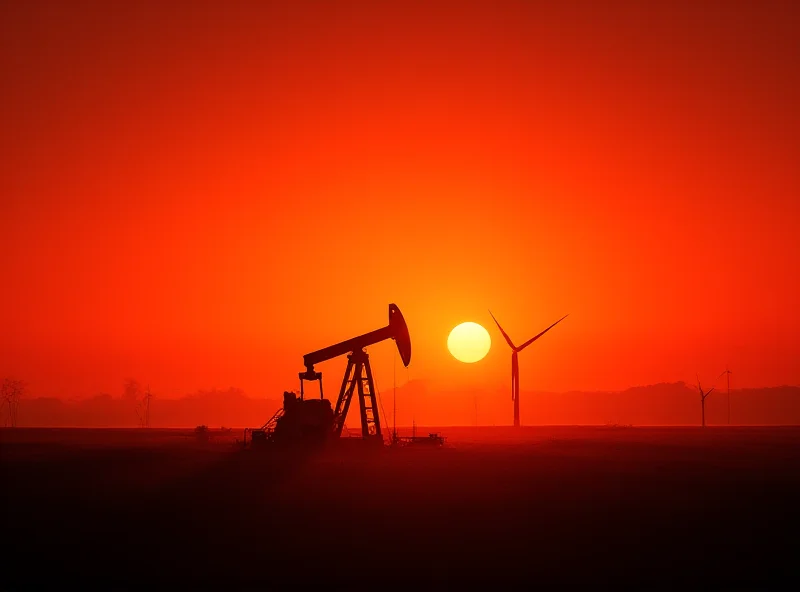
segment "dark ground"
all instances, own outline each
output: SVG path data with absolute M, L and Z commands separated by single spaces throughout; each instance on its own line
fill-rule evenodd
M 800 565 L 800 428 L 528 428 L 516 432 L 510 428 L 445 428 L 446 448 L 332 452 L 308 458 L 236 450 L 231 441 L 195 442 L 191 430 L 0 430 L 3 493 L 2 546 L 4 589 L 36 589 L 55 584 L 107 590 L 170 587 L 210 589 L 277 588 L 306 584 L 359 589 L 411 584 L 416 589 L 475 588 L 482 584 L 571 587 L 575 582 L 597 588 L 672 587 L 676 585 L 796 589 Z

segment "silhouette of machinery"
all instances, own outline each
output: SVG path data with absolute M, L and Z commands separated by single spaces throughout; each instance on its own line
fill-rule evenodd
M 399 308 L 394 304 L 389 304 L 389 324 L 382 328 L 304 355 L 305 370 L 299 373 L 300 383 L 299 399 L 294 392 L 284 392 L 284 405 L 263 427 L 251 431 L 251 442 L 256 443 L 271 441 L 278 443 L 320 443 L 340 436 L 354 395 L 358 395 L 362 439 L 383 444 L 378 403 L 376 399 L 373 376 L 368 354 L 363 348 L 390 339 L 395 341 L 404 366 L 410 365 L 411 347 L 409 332 L 404 318 Z M 315 370 L 315 365 L 346 354 L 348 358 L 348 363 L 335 407 L 323 396 L 322 373 Z M 319 381 L 319 399 L 305 399 L 305 381 Z

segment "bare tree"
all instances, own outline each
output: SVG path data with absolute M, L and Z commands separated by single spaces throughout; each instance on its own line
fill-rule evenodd
M 144 427 L 146 420 L 145 413 L 143 407 L 143 394 L 142 387 L 139 381 L 133 378 L 129 378 L 124 381 L 123 388 L 123 399 L 131 405 L 137 416 L 138 422 L 140 427 Z
M 700 383 L 699 375 L 697 376 L 698 384 L 698 388 L 700 393 L 701 399 L 702 427 L 705 427 L 706 423 L 705 422 L 705 401 L 708 396 L 715 388 L 713 385 L 710 390 L 704 392 Z
M 3 381 L 0 387 L 0 396 L 2 399 L 2 404 L 4 415 L 4 426 L 10 421 L 11 427 L 17 427 L 19 401 L 25 395 L 26 386 L 22 381 L 7 377 Z M 7 409 L 7 418 L 5 417 Z
M 149 384 L 141 399 L 138 400 L 136 406 L 136 412 L 139 419 L 140 427 L 146 428 L 150 428 L 150 406 L 152 395 Z

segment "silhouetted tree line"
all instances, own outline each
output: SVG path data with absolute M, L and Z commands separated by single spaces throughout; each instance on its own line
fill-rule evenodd
M 260 425 L 274 413 L 280 405 L 280 401 L 248 397 L 241 388 L 202 390 L 177 398 L 158 397 L 153 403 L 150 413 L 150 426 L 155 427 L 194 427 L 198 425 L 248 427 Z M 24 402 L 24 426 L 119 427 L 143 427 L 145 418 L 144 407 L 146 392 L 138 381 L 130 379 L 125 381 L 121 398 L 104 393 L 78 401 L 67 401 L 50 397 L 29 398 Z
M 2 401 L 2 411 L 4 422 L 4 426 L 16 427 L 18 423 L 18 415 L 20 400 L 24 395 L 26 390 L 26 385 L 20 380 L 9 377 L 5 377 L 0 386 L 0 398 Z
M 701 425 L 697 386 L 679 382 L 643 386 L 612 392 L 526 392 L 521 412 L 523 425 L 551 424 L 556 425 Z M 505 390 L 434 390 L 424 381 L 416 380 L 397 388 L 398 425 L 410 426 L 413 420 L 418 426 L 455 425 L 474 425 L 477 416 L 479 425 L 510 425 L 514 416 Z M 126 381 L 122 396 L 117 398 L 105 393 L 84 400 L 68 402 L 50 397 L 26 398 L 20 403 L 21 394 L 2 400 L 7 424 L 31 426 L 134 427 L 142 424 L 136 410 L 142 399 L 142 388 Z M 248 396 L 241 388 L 201 390 L 179 398 L 159 396 L 151 411 L 151 426 L 156 427 L 195 427 L 199 425 L 245 427 L 261 425 L 281 406 L 281 400 Z M 800 425 L 800 387 L 785 386 L 759 389 L 736 389 L 731 391 L 732 425 Z M 706 401 L 708 426 L 727 424 L 726 394 L 715 391 Z M 391 414 L 391 391 L 382 394 L 384 408 Z M 14 409 L 13 423 L 9 414 Z M 8 393 L 19 391 L 9 388 Z

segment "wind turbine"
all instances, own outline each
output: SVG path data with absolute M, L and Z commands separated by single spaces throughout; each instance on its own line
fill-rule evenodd
M 713 387 L 709 391 L 705 392 L 703 390 L 700 383 L 699 375 L 697 375 L 698 384 L 698 388 L 701 396 L 702 423 L 702 427 L 705 427 L 705 400 L 710 393 L 716 388 L 712 386 Z
M 721 373 L 718 378 L 722 377 L 723 375 L 727 375 L 727 422 L 730 426 L 730 413 L 731 409 L 730 404 L 730 376 L 732 373 L 726 365 L 726 370 Z
M 519 397 L 519 374 L 518 353 L 538 339 L 553 327 L 564 319 L 566 315 L 518 347 L 514 345 L 507 333 L 503 329 L 493 314 L 489 311 L 492 317 L 506 341 L 512 350 L 512 399 L 514 403 L 514 426 L 519 428 L 520 424 Z

